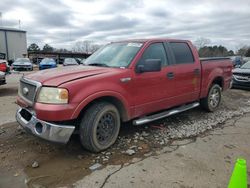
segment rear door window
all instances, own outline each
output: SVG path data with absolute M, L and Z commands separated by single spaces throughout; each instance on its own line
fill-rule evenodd
M 181 42 L 173 42 L 169 43 L 169 44 L 174 56 L 176 64 L 181 64 L 194 63 L 194 58 L 191 50 L 187 43 Z

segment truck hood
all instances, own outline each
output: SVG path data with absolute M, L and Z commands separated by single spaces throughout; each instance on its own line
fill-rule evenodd
M 98 67 L 92 66 L 69 66 L 67 67 L 60 67 L 56 69 L 49 69 L 41 71 L 25 76 L 25 78 L 36 81 L 37 81 L 43 84 L 41 85 L 54 86 L 58 86 L 64 83 L 74 80 L 87 77 L 103 74 L 107 72 L 109 72 L 113 70 L 113 68 Z

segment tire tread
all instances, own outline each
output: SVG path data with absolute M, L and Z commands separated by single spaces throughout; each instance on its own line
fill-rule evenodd
M 110 106 L 114 107 L 114 105 L 110 103 L 101 101 L 102 102 L 97 102 L 91 105 L 86 111 L 81 121 L 80 126 L 80 140 L 83 147 L 88 150 L 93 152 L 97 152 L 101 151 L 100 148 L 96 147 L 96 146 L 91 138 L 93 126 L 95 119 L 98 113 L 106 106 Z
M 209 106 L 209 102 L 208 99 L 209 101 L 209 96 L 211 89 L 215 87 L 219 87 L 219 88 L 221 87 L 217 84 L 212 84 L 209 90 L 208 95 L 204 98 L 200 100 L 200 104 L 202 108 L 209 112 L 213 112 L 217 107 L 215 109 L 211 109 Z M 218 107 L 220 103 L 221 102 L 219 102 Z M 221 93 L 220 94 L 221 96 Z M 220 99 L 221 101 L 221 98 Z

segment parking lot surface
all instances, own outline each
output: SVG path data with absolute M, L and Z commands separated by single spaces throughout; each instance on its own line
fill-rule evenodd
M 0 187 L 58 187 L 63 186 L 70 187 L 74 186 L 79 187 L 200 187 L 226 187 L 236 158 L 241 156 L 250 161 L 249 145 L 250 131 L 249 115 L 250 109 L 250 92 L 242 90 L 231 90 L 224 92 L 221 107 L 215 113 L 208 113 L 198 108 L 152 123 L 141 126 L 134 126 L 129 122 L 123 125 L 117 143 L 106 151 L 98 154 L 93 154 L 83 150 L 79 143 L 77 135 L 73 136 L 67 145 L 58 145 L 46 142 L 26 133 L 15 121 L 15 112 L 17 107 L 15 103 L 18 87 L 18 81 L 23 73 L 7 75 L 7 85 L 0 86 Z

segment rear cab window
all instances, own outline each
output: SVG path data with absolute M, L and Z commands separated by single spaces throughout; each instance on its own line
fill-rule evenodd
M 187 64 L 196 62 L 194 60 L 194 58 L 192 52 L 188 44 L 184 42 L 171 42 L 170 41 L 169 46 L 172 51 L 175 62 L 175 64 Z

